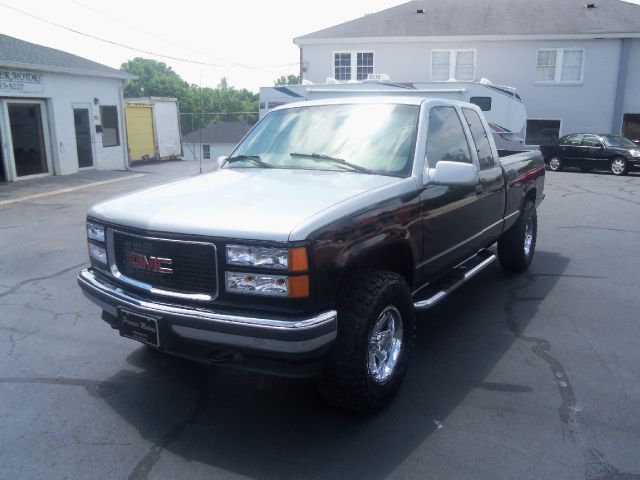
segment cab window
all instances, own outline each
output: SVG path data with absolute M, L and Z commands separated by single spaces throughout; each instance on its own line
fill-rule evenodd
M 484 170 L 492 168 L 495 166 L 495 161 L 487 133 L 477 112 L 467 108 L 462 108 L 463 114 L 467 122 L 473 138 L 477 151 L 480 169 Z
M 455 107 L 443 106 L 441 107 L 433 107 L 430 112 L 428 126 L 426 152 L 429 166 L 434 167 L 440 161 L 452 161 L 466 163 L 472 163 L 472 160 L 466 136 L 464 132 L 462 124 Z

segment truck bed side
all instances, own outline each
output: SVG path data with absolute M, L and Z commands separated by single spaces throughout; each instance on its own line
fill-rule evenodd
M 504 172 L 506 187 L 506 203 L 504 216 L 505 220 L 503 229 L 506 230 L 512 226 L 518 218 L 517 214 L 521 209 L 525 199 L 530 199 L 537 207 L 544 197 L 544 180 L 545 172 L 543 158 L 541 152 L 537 151 L 529 151 L 502 157 L 499 160 Z

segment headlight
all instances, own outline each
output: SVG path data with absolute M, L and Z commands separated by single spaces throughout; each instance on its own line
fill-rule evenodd
M 91 222 L 87 222 L 87 226 L 86 224 L 88 238 L 103 243 L 105 242 L 105 230 L 103 226 Z
M 227 263 L 231 265 L 236 265 L 258 267 L 286 270 L 288 269 L 288 250 L 280 248 L 270 248 L 249 246 L 229 245 L 226 248 Z
M 235 293 L 243 293 L 263 295 L 288 296 L 289 292 L 289 279 L 285 276 L 256 274 L 235 272 L 226 272 L 226 283 L 227 291 Z
M 235 293 L 294 298 L 309 297 L 309 275 L 286 275 L 290 273 L 306 273 L 309 269 L 306 247 L 285 248 L 242 245 L 226 245 L 226 265 L 231 266 L 239 266 L 267 270 L 278 270 L 272 274 L 268 272 L 245 272 L 225 271 L 225 284 L 227 292 Z
M 89 256 L 98 262 L 105 265 L 107 264 L 107 256 L 105 248 L 96 245 L 89 242 Z
M 630 152 L 631 156 L 636 157 L 640 157 L 640 150 L 631 150 Z
M 231 245 L 227 245 L 226 250 L 226 260 L 227 264 L 232 265 L 243 266 L 300 272 L 308 270 L 308 263 L 306 249 L 303 247 L 289 249 L 253 246 Z
M 242 272 L 225 272 L 226 291 L 230 293 L 234 293 L 297 298 L 309 297 L 309 275 L 304 275 L 288 277 L 289 276 L 250 273 Z

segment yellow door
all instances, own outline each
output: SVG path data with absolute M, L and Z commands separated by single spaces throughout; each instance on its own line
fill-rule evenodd
M 125 110 L 126 114 L 128 143 L 131 161 L 147 159 L 152 159 L 156 157 L 155 139 L 154 135 L 152 106 L 148 105 L 132 104 L 126 104 Z

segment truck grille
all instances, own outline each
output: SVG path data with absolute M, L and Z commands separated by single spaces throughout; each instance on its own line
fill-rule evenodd
M 135 281 L 142 282 L 155 289 L 156 293 L 163 294 L 157 290 L 179 293 L 186 295 L 203 295 L 207 297 L 199 300 L 209 300 L 215 298 L 217 291 L 216 257 L 214 244 L 210 243 L 163 239 L 140 236 L 113 230 L 113 260 L 123 281 Z M 170 262 L 160 263 L 161 268 L 153 265 L 156 259 L 170 259 Z M 135 255 L 137 261 L 132 260 Z M 170 273 L 165 270 L 170 268 Z

